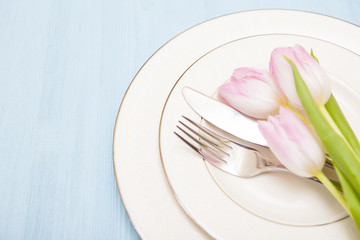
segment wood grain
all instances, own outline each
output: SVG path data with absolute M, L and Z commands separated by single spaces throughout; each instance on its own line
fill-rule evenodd
M 335 1 L 322 1 L 306 0 L 293 2 L 276 0 L 240 1 L 215 1 L 117 0 L 58 0 L 10 1 L 0 0 L 0 190 L 0 239 L 139 239 L 121 202 L 114 177 L 112 153 L 112 138 L 117 111 L 126 90 L 137 71 L 150 55 L 173 36 L 198 23 L 222 15 L 238 11 L 268 8 L 279 8 L 296 9 L 322 13 L 346 20 L 360 25 L 360 4 L 357 0 Z

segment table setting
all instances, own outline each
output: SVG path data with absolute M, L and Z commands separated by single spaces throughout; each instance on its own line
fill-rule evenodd
M 250 2 L 242 1 L 115 1 L 55 1 L 36 0 L 31 2 L 21 1 L 1 1 L 0 76 L 2 83 L 0 103 L 1 157 L 0 239 L 278 239 L 360 239 L 360 113 L 360 19 L 357 13 L 360 5 L 356 0 L 317 2 L 306 0 L 289 2 L 284 0 Z
M 205 22 L 179 35 L 165 45 L 145 64 L 134 79 L 120 108 L 114 140 L 114 163 L 120 192 L 130 198 L 123 196 L 123 201 L 131 217 L 132 205 L 137 209 L 141 203 L 135 203 L 141 194 L 146 194 L 155 178 L 149 176 L 153 166 L 149 166 L 149 155 L 155 153 L 154 157 L 161 160 L 158 166 L 169 185 L 167 189 L 188 217 L 194 222 L 193 227 L 201 227 L 197 237 L 220 239 L 262 239 L 266 237 L 273 239 L 284 239 L 290 236 L 294 239 L 317 237 L 357 239 L 356 228 L 344 210 L 320 184 L 311 182 L 298 182 L 299 178 L 285 177 L 281 173 L 278 180 L 271 173 L 243 179 L 224 172 L 198 158 L 179 141 L 173 133 L 181 115 L 196 119 L 195 123 L 202 121 L 184 100 L 184 88 L 189 87 L 209 96 L 213 96 L 217 88 L 226 81 L 233 69 L 240 66 L 261 67 L 267 64 L 266 58 L 276 46 L 290 46 L 297 44 L 316 50 L 322 65 L 333 78 L 351 79 L 357 71 L 355 66 L 359 60 L 355 50 L 350 50 L 340 42 L 345 36 L 338 39 L 330 37 L 323 29 L 324 25 L 342 24 L 337 20 L 310 13 L 284 10 L 260 10 L 231 14 Z M 350 122 L 356 126 L 358 118 L 352 109 L 356 109 L 357 94 L 350 89 L 358 89 L 347 85 L 341 80 L 335 80 L 332 89 Z M 158 99 L 160 103 L 149 106 L 144 113 L 132 112 L 131 108 L 137 108 L 136 99 L 132 99 L 133 106 L 126 105 L 126 98 L 136 94 L 131 92 L 146 91 L 145 81 L 152 84 L 150 79 L 165 80 L 160 88 L 154 87 L 159 94 L 150 93 L 148 101 Z M 139 176 L 128 170 L 136 167 L 144 179 L 135 189 L 144 188 L 135 194 L 133 199 L 129 197 L 131 190 L 122 192 L 122 187 L 128 189 L 139 180 Z M 154 115 L 154 124 L 158 123 L 158 129 L 148 128 L 152 124 L 152 116 L 159 104 L 160 122 Z M 154 149 L 145 136 L 157 135 L 159 147 Z M 180 70 L 182 64 L 201 48 L 195 43 L 202 43 L 202 51 Z M 117 160 L 124 152 L 129 154 L 122 170 Z M 159 66 L 163 57 L 168 69 L 160 72 L 151 72 Z M 344 66 L 328 60 L 333 59 L 332 55 L 345 60 Z M 132 143 L 124 136 L 135 135 L 141 133 Z M 182 61 L 171 68 L 169 58 Z M 181 238 L 193 238 L 188 231 L 183 231 Z M 138 127 L 146 115 L 146 124 L 143 129 Z M 132 129 L 126 122 L 138 121 Z M 143 146 L 143 152 L 134 153 L 139 146 Z M 163 204 L 157 200 L 161 192 L 157 188 L 156 203 Z M 244 24 L 248 22 L 252 22 L 249 31 Z M 357 27 L 353 26 L 355 31 L 348 35 L 354 38 Z M 174 227 L 178 228 L 181 222 L 179 217 Z M 139 198 L 150 200 L 150 196 L 144 196 Z M 311 27 L 302 20 L 312 22 Z M 117 131 L 125 137 L 117 137 Z M 140 162 L 127 161 L 131 158 Z M 172 74 L 176 75 L 171 83 Z M 239 27 L 241 32 L 233 30 Z M 126 173 L 130 180 L 126 181 Z M 169 208 L 165 214 L 169 216 Z M 142 221 L 146 221 L 142 213 Z M 203 230 L 210 236 L 204 235 Z M 343 73 L 350 73 L 347 77 Z M 255 231 L 260 228 L 264 231 Z M 203 49 L 208 44 L 209 48 Z M 318 29 L 315 23 L 319 23 Z

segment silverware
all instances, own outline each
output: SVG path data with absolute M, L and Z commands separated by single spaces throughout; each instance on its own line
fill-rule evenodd
M 214 99 L 189 87 L 184 87 L 182 92 L 184 98 L 190 107 L 199 115 L 207 121 L 217 127 L 241 140 L 242 145 L 261 150 L 265 147 L 268 149 L 266 141 L 258 128 L 257 121 L 242 114 L 229 106 Z M 333 171 L 332 175 L 336 176 L 336 180 L 338 180 L 332 163 L 332 159 L 326 154 L 326 162 L 325 167 L 332 169 L 328 171 Z
M 221 135 L 199 124 L 184 116 L 181 116 L 193 126 L 192 127 L 180 120 L 177 126 L 181 133 L 174 132 L 179 138 L 207 161 L 216 167 L 230 174 L 241 177 L 252 177 L 265 172 L 286 172 L 292 174 L 292 173 L 279 163 L 275 157 L 267 147 L 254 148 Z M 332 182 L 338 187 L 340 186 L 339 181 L 332 178 Z M 319 182 L 316 178 L 308 178 L 311 180 Z

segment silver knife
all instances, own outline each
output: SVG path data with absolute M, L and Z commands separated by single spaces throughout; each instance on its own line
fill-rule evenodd
M 184 87 L 182 91 L 184 99 L 193 110 L 207 121 L 215 126 L 232 135 L 242 140 L 241 144 L 247 145 L 253 148 L 255 143 L 259 147 L 254 147 L 267 157 L 274 159 L 276 158 L 269 149 L 266 141 L 258 128 L 257 121 L 247 117 L 231 107 L 212 98 L 204 94 L 189 87 Z M 325 165 L 324 172 L 330 179 L 338 181 L 336 173 L 331 164 L 327 163 Z
M 185 99 L 189 106 L 199 115 L 212 124 L 218 127 L 226 132 L 231 134 L 239 138 L 259 145 L 266 146 L 267 143 L 263 136 L 258 128 L 258 125 L 256 121 L 240 113 L 227 105 L 222 103 L 195 90 L 189 87 L 184 87 L 182 92 Z

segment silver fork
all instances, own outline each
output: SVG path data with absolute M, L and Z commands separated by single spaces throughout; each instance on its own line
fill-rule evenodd
M 182 133 L 173 132 L 184 142 L 207 161 L 216 167 L 228 173 L 241 177 L 252 177 L 265 172 L 286 172 L 291 173 L 277 160 L 268 147 L 257 145 L 252 148 L 248 142 L 246 145 L 228 138 L 220 135 L 182 115 L 185 120 L 195 126 L 197 130 L 195 130 L 180 120 L 179 122 L 181 126 L 176 126 Z M 327 164 L 328 169 L 327 174 L 333 183 L 341 190 L 340 185 L 333 168 L 331 164 Z M 311 180 L 319 182 L 316 178 L 308 178 Z

